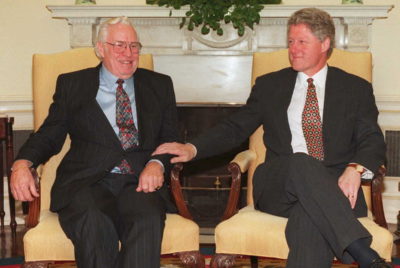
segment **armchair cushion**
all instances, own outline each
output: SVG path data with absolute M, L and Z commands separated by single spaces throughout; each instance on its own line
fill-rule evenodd
M 216 250 L 217 253 L 272 257 L 275 258 L 286 259 L 289 251 L 285 238 L 285 230 L 287 219 L 258 211 L 257 212 L 251 204 L 240 210 L 236 215 L 218 225 L 215 230 Z M 394 239 L 388 230 L 377 225 L 372 219 L 366 217 L 364 218 L 359 218 L 359 220 L 373 236 L 372 247 L 384 258 L 390 262 L 392 249 L 390 241 Z M 267 239 L 258 239 L 262 237 Z
M 25 261 L 41 261 L 50 260 L 54 261 L 61 260 L 66 261 L 75 260 L 73 244 L 66 236 L 59 223 L 57 214 L 53 213 L 48 210 L 42 210 L 39 223 L 36 227 L 31 229 L 25 234 L 24 239 Z M 167 214 L 161 249 L 162 254 L 166 254 L 187 251 L 195 251 L 199 250 L 199 228 L 197 224 L 190 220 L 184 218 L 177 214 Z

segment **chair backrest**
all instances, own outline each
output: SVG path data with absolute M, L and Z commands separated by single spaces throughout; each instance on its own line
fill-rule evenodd
M 328 61 L 328 65 L 337 67 L 363 78 L 371 83 L 372 80 L 372 56 L 370 52 L 352 52 L 336 49 L 334 49 L 332 54 Z M 254 84 L 257 77 L 267 73 L 273 72 L 290 66 L 288 55 L 288 49 L 265 53 L 253 53 L 252 84 Z M 261 126 L 250 138 L 249 148 L 256 153 L 256 160 L 250 166 L 248 172 L 248 179 L 247 204 L 253 204 L 252 191 L 252 177 L 257 166 L 265 160 L 265 155 L 266 149 L 263 142 L 263 130 Z M 363 186 L 365 198 L 369 209 L 371 208 L 371 195 L 370 190 Z
M 35 131 L 39 128 L 48 114 L 49 107 L 52 102 L 52 97 L 54 93 L 56 84 L 57 77 L 61 74 L 95 66 L 99 64 L 99 60 L 96 56 L 93 48 L 78 48 L 59 53 L 51 54 L 33 54 L 33 66 L 32 70 L 34 115 L 34 127 Z M 39 170 L 39 175 L 41 178 L 41 210 L 48 209 L 50 204 L 50 191 L 55 179 L 56 170 L 61 160 L 69 149 L 70 141 L 68 137 L 60 153 L 54 156 L 43 166 Z M 151 54 L 140 55 L 139 63 L 139 67 L 153 70 L 153 59 Z

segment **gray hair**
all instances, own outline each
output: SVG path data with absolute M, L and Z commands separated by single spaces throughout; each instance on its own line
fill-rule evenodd
M 129 20 L 128 17 L 124 16 L 120 16 L 120 17 L 111 18 L 101 23 L 99 27 L 98 34 L 96 39 L 96 43 L 99 42 L 105 42 L 107 38 L 108 33 L 108 29 L 110 25 L 112 25 L 119 24 L 119 23 L 131 26 L 133 29 L 133 26 Z M 97 48 L 97 46 L 95 46 L 95 52 L 98 58 L 99 57 L 101 60 L 102 58 Z
M 330 39 L 330 47 L 327 53 L 328 57 L 332 54 L 333 49 L 335 45 L 335 28 L 333 20 L 331 16 L 326 12 L 322 10 L 315 8 L 305 8 L 299 10 L 292 14 L 288 21 L 287 28 L 288 35 L 291 25 L 305 24 L 311 31 L 321 42 L 328 38 Z

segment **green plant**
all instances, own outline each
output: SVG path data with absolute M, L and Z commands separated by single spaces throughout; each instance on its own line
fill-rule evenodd
M 186 12 L 186 17 L 183 18 L 180 25 L 181 29 L 186 23 L 188 29 L 192 31 L 196 27 L 201 26 L 201 34 L 208 34 L 211 29 L 217 32 L 218 35 L 223 35 L 223 30 L 221 27 L 221 23 L 232 23 L 233 27 L 237 30 L 239 36 L 244 35 L 246 25 L 253 30 L 254 23 L 259 23 L 260 19 L 260 11 L 264 8 L 263 4 L 277 4 L 281 3 L 281 0 L 146 0 L 147 4 L 155 4 L 162 6 L 171 7 L 175 9 L 180 9 L 182 6 L 189 5 L 189 11 Z

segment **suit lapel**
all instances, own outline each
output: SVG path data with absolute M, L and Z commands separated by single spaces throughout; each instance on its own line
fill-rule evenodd
M 138 119 L 139 146 L 141 148 L 146 148 L 145 144 L 147 139 L 146 138 L 151 136 L 152 130 L 152 107 L 156 107 L 155 106 L 154 100 L 151 89 L 144 77 L 140 69 L 135 72 L 134 76 L 135 98 L 137 115 Z
M 106 116 L 97 101 L 96 98 L 99 87 L 99 72 L 101 65 L 100 63 L 94 70 L 87 79 L 88 83 L 87 97 L 88 99 L 87 103 L 87 107 L 89 118 L 91 118 L 90 122 L 95 125 L 96 131 L 101 137 L 104 143 L 114 147 L 116 146 L 122 148 L 119 139 L 115 133 Z
M 290 69 L 288 74 L 285 74 L 285 77 L 281 79 L 281 81 L 277 91 L 277 95 L 275 99 L 276 100 L 276 105 L 274 110 L 278 112 L 275 117 L 275 124 L 279 132 L 279 136 L 281 139 L 283 144 L 287 145 L 286 150 L 292 151 L 291 142 L 292 137 L 289 125 L 287 111 L 290 104 L 294 89 L 297 75 L 297 72 L 292 69 Z
M 343 82 L 339 79 L 336 71 L 332 67 L 328 67 L 328 71 L 325 88 L 324 110 L 323 115 L 323 134 L 324 144 L 328 143 L 334 144 L 336 139 L 340 137 L 339 132 L 340 134 L 343 121 L 345 117 L 347 103 L 346 105 L 346 88 Z

